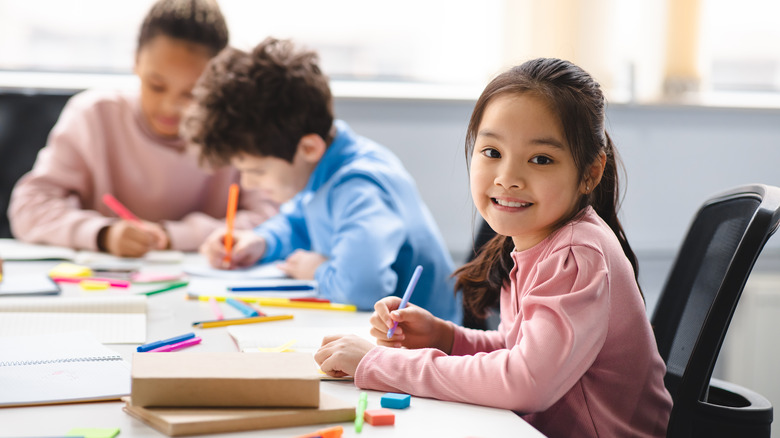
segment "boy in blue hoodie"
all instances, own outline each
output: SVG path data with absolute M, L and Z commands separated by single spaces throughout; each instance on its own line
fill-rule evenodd
M 414 181 L 397 157 L 384 147 L 354 133 L 344 121 L 334 120 L 332 98 L 327 77 L 319 70 L 317 53 L 297 49 L 291 42 L 268 38 L 248 53 L 230 47 L 211 61 L 195 89 L 195 102 L 185 123 L 185 136 L 200 148 L 203 159 L 216 163 L 231 163 L 242 172 L 242 185 L 261 191 L 272 200 L 283 204 L 279 213 L 252 231 L 235 232 L 230 265 L 224 266 L 224 230 L 213 233 L 200 248 L 212 265 L 229 269 L 282 260 L 278 266 L 292 278 L 317 280 L 321 295 L 333 301 L 352 303 L 362 310 L 371 310 L 376 301 L 388 295 L 402 296 L 417 264 L 424 268 L 411 302 L 441 317 L 460 324 L 462 316 L 461 302 L 454 292 L 453 263 L 435 223 L 419 194 Z

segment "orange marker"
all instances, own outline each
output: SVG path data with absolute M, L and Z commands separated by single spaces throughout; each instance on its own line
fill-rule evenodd
M 238 184 L 234 183 L 230 187 L 227 207 L 226 220 L 226 233 L 224 239 L 225 256 L 223 260 L 223 266 L 227 268 L 230 264 L 231 258 L 231 254 L 233 243 L 233 230 L 238 201 L 239 188 Z
M 333 427 L 319 430 L 313 433 L 302 435 L 295 438 L 338 438 L 342 437 L 343 431 L 343 426 L 335 426 Z

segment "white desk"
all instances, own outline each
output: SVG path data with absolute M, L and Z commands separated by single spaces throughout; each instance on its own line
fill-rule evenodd
M 396 421 L 394 426 L 372 426 L 366 423 L 361 434 L 355 434 L 352 422 L 343 423 L 346 437 L 504 437 L 508 436 L 527 437 L 543 436 L 511 411 L 417 397 L 413 396 L 410 408 L 395 411 Z M 0 408 L 0 437 L 39 436 L 61 436 L 74 427 L 120 427 L 120 437 L 165 437 L 161 433 L 122 411 L 123 402 L 112 402 L 69 404 L 30 407 Z M 208 302 L 186 300 L 186 287 L 174 291 L 153 295 L 148 298 L 147 323 L 147 341 L 162 339 L 192 331 L 203 338 L 202 343 L 186 351 L 236 351 L 237 347 L 225 328 L 192 329 L 191 322 L 214 319 Z M 370 313 L 270 308 L 268 313 L 291 313 L 295 315 L 294 320 L 265 323 L 269 327 L 274 324 L 282 329 L 285 323 L 315 327 L 349 327 L 368 324 Z M 224 434 L 233 437 L 293 437 L 334 425 L 330 424 Z M 360 391 L 352 382 L 322 382 L 321 390 L 340 399 L 357 401 Z M 24 270 L 28 272 L 45 272 L 57 262 L 7 262 L 3 265 L 5 270 Z M 137 345 L 124 344 L 109 345 L 129 361 Z M 382 392 L 369 391 L 368 409 L 379 408 Z M 177 265 L 157 265 L 149 268 L 161 272 L 170 272 L 182 269 Z M 82 293 L 76 285 L 63 285 L 63 296 Z M 188 262 L 193 262 L 195 255 L 188 255 Z

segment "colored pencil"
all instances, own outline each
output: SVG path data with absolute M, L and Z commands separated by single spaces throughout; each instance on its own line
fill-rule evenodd
M 274 315 L 272 316 L 261 316 L 245 318 L 226 319 L 210 321 L 201 321 L 192 323 L 193 327 L 205 329 L 205 328 L 222 327 L 232 325 L 247 324 L 276 321 L 280 320 L 293 319 L 293 315 Z
M 326 302 L 312 302 L 286 298 L 268 297 L 234 296 L 229 296 L 243 301 L 256 303 L 261 306 L 274 307 L 297 308 L 342 311 L 357 311 L 357 306 L 350 304 L 346 304 Z M 197 299 L 206 301 L 213 297 L 218 301 L 224 301 L 230 297 L 225 296 L 211 295 L 204 295 L 188 294 L 189 299 Z

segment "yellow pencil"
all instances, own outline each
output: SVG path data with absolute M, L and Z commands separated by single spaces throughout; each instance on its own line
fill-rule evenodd
M 275 321 L 280 320 L 293 319 L 293 315 L 276 315 L 272 316 L 263 316 L 243 318 L 227 319 L 197 322 L 192 323 L 193 327 L 201 328 L 205 329 L 206 328 L 220 327 L 232 325 L 257 323 Z
M 267 297 L 255 297 L 240 295 L 221 296 L 205 295 L 197 295 L 191 294 L 190 298 L 206 301 L 213 297 L 218 301 L 225 301 L 226 298 L 232 297 L 243 301 L 256 303 L 261 306 L 276 307 L 313 309 L 343 311 L 357 311 L 357 306 L 350 304 L 313 302 L 303 301 L 293 301 L 287 298 Z

